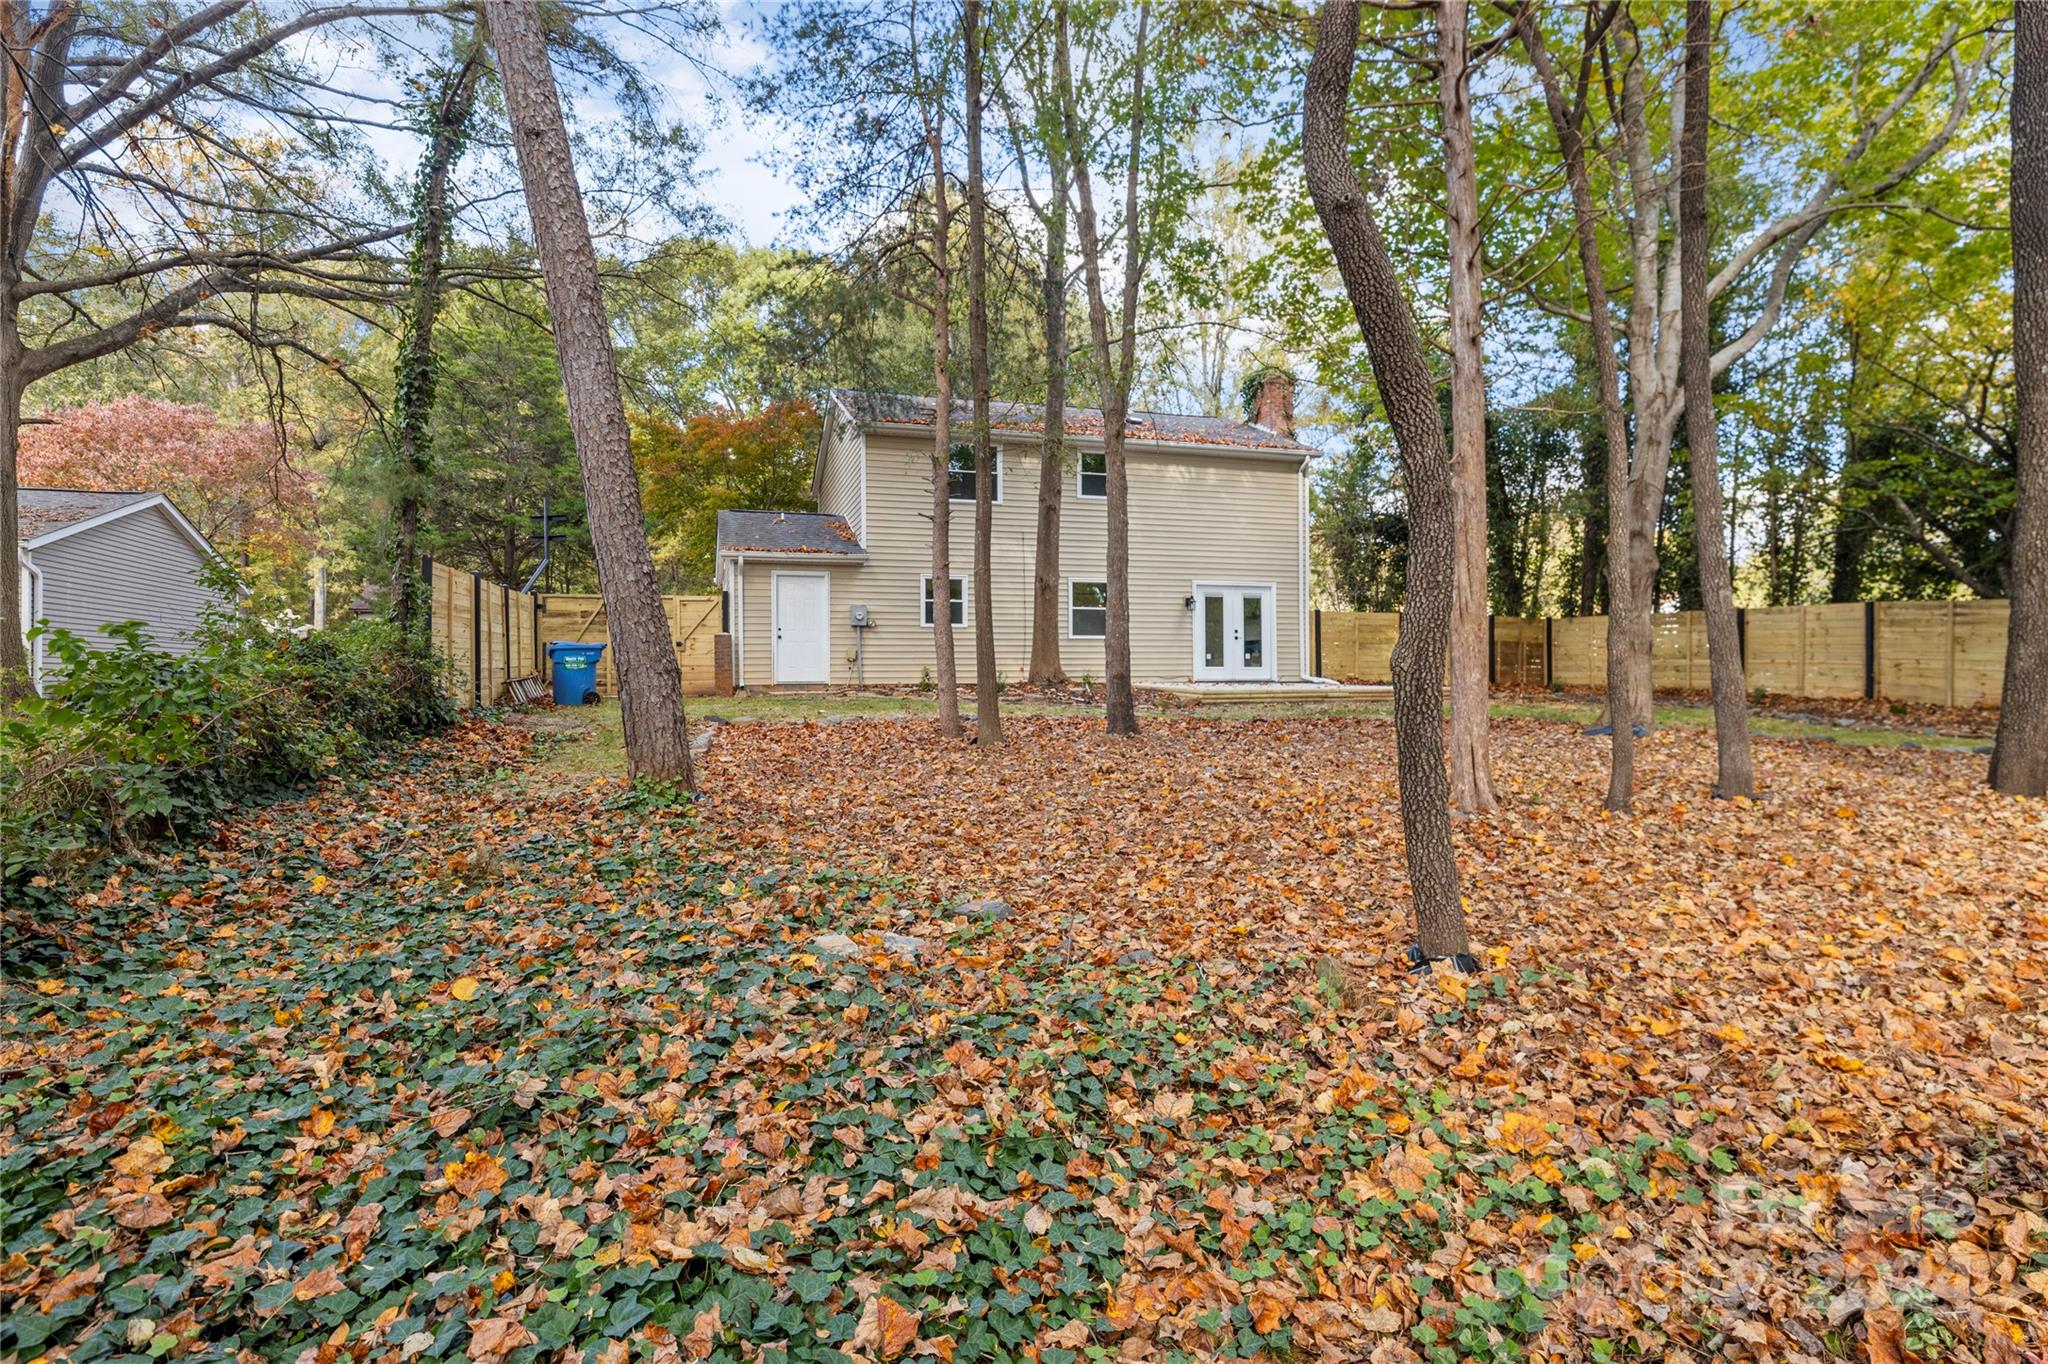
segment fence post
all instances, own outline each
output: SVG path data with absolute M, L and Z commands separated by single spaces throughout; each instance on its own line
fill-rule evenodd
M 1875 699 L 1877 695 L 1876 654 L 1877 639 L 1876 602 L 1863 602 L 1864 662 L 1864 681 L 1863 694 L 1866 699 Z
M 1738 607 L 1736 612 L 1738 632 L 1738 658 L 1743 668 L 1745 686 L 1747 682 L 1746 671 L 1747 654 L 1746 641 L 1747 609 Z
M 1544 651 L 1543 684 L 1547 690 L 1554 685 L 1553 618 L 1547 616 L 1543 618 L 1544 630 Z
M 472 633 L 470 663 L 471 687 L 474 702 L 478 707 L 483 704 L 482 666 L 481 643 L 482 639 L 481 622 L 481 578 L 479 573 L 472 572 Z
M 1952 597 L 1946 604 L 1946 670 L 1945 704 L 1950 707 L 1955 706 L 1955 602 Z
M 1498 653 L 1496 628 L 1497 616 L 1489 612 L 1487 625 L 1488 671 L 1489 688 L 1497 684 L 1497 665 Z
M 1323 611 L 1319 608 L 1312 611 L 1312 630 L 1314 670 L 1317 677 L 1325 676 L 1323 657 Z

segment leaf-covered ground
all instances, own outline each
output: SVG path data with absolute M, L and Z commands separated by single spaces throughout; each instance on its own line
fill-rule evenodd
M 1346 1358 L 1905 1357 L 2012 1360 L 2048 1346 L 2048 1047 L 2042 1011 L 2048 870 L 2044 809 L 1980 792 L 1981 758 L 1764 744 L 1769 797 L 1744 809 L 1703 800 L 1710 737 L 1677 731 L 1650 746 L 1638 817 L 1599 815 L 1599 747 L 1554 724 L 1496 726 L 1504 814 L 1460 830 L 1484 977 L 1407 979 L 1388 725 L 1378 720 L 1155 721 L 1138 744 L 1110 742 L 1083 720 L 1022 719 L 999 752 L 940 743 L 925 724 L 741 725 L 722 731 L 695 815 L 599 781 L 579 790 L 535 778 L 524 732 L 471 727 L 384 775 L 246 817 L 209 848 L 105 888 L 82 910 L 83 951 L 0 988 L 0 1359 L 669 1360 L 699 1358 Z M 995 895 L 1011 912 L 956 911 Z

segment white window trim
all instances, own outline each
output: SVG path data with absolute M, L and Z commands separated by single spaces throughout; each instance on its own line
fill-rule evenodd
M 1081 500 L 1107 502 L 1107 484 L 1106 451 L 1100 452 L 1085 451 L 1077 453 L 1075 464 L 1075 496 Z M 1085 455 L 1099 452 L 1103 455 L 1105 466 L 1103 473 L 1105 484 L 1103 494 L 1090 494 L 1084 491 L 1083 476 Z
M 1101 644 L 1106 641 L 1107 607 L 1107 579 L 1070 577 L 1066 580 L 1067 610 L 1067 638 L 1071 641 Z M 1102 609 L 1105 614 L 1105 629 L 1102 635 L 1079 635 L 1074 632 L 1073 613 L 1078 609 L 1099 609 L 1095 608 L 1076 608 L 1073 602 L 1073 588 L 1078 584 L 1098 584 L 1104 589 L 1105 605 Z
M 1005 447 L 992 443 L 991 448 L 995 458 L 995 486 L 993 490 L 992 505 L 1002 505 L 1004 501 L 1003 493 L 1006 486 L 1006 474 L 1004 454 Z M 974 497 L 960 498 L 950 496 L 951 457 L 950 450 L 948 456 L 949 504 L 960 506 L 973 506 L 976 500 Z M 971 442 L 956 442 L 956 444 L 971 445 Z
M 934 578 L 928 571 L 920 575 L 920 588 L 917 608 L 923 629 L 935 629 L 935 621 L 937 601 L 935 596 L 932 600 L 934 611 L 933 619 L 924 619 L 924 605 Z M 962 583 L 962 619 L 952 627 L 956 629 L 964 628 L 971 620 L 971 603 L 972 595 L 967 576 L 949 574 L 949 578 L 956 578 Z

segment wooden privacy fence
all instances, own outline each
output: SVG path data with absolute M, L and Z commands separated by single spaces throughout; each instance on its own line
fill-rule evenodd
M 1744 609 L 1738 612 L 1746 683 L 1777 694 L 1820 698 L 1863 697 L 1953 706 L 1996 705 L 2001 696 L 2009 609 L 2006 601 L 1962 601 L 1853 603 Z M 1601 686 L 1605 685 L 1607 620 L 1604 616 L 1540 619 L 1492 618 L 1492 680 L 1498 684 Z M 1317 611 L 1313 620 L 1317 675 L 1374 682 L 1390 680 L 1388 661 L 1398 630 L 1399 614 Z M 1654 686 L 1682 690 L 1710 690 L 1709 658 L 1703 612 L 1677 612 L 1652 617 L 1652 670 Z
M 457 571 L 426 558 L 422 566 L 428 593 L 431 644 L 449 659 L 454 669 L 449 685 L 453 699 L 460 708 L 499 704 L 512 681 L 541 674 L 546 669 L 540 643 L 538 598 L 486 580 L 473 573 Z
M 716 595 L 696 596 L 665 596 L 663 602 L 686 695 L 717 695 L 715 641 L 723 626 L 722 596 Z M 543 599 L 539 618 L 542 642 L 611 642 L 601 597 L 595 595 L 550 594 Z M 617 694 L 610 648 L 599 661 L 597 684 L 603 694 Z

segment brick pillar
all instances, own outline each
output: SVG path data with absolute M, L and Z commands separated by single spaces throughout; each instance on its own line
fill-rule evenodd
M 734 664 L 732 636 L 728 633 L 719 633 L 714 636 L 714 695 L 729 697 L 734 694 Z

